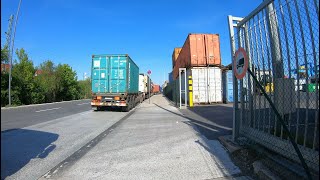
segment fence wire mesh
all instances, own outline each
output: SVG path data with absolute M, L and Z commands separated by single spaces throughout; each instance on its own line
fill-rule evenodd
M 238 25 L 232 38 L 235 45 L 235 50 L 242 46 L 246 51 L 249 58 L 249 67 L 265 90 L 275 105 L 285 122 L 289 132 L 284 131 L 283 127 L 280 123 L 270 105 L 248 73 L 242 80 L 237 80 L 240 85 L 240 95 L 239 113 L 240 127 L 239 131 L 240 135 L 245 136 L 250 139 L 297 162 L 301 162 L 288 138 L 289 133 L 293 136 L 308 166 L 314 170 L 318 171 L 319 165 L 319 123 L 318 119 L 319 109 L 319 2 L 314 0 L 275 0 L 258 11 L 246 18 Z

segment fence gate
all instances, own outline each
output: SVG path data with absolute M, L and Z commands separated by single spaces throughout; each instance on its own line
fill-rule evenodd
M 231 53 L 233 58 L 235 53 L 239 47 L 243 47 L 247 52 L 249 60 L 249 70 L 253 73 L 252 77 L 248 72 L 245 77 L 241 80 L 234 79 L 234 121 L 233 138 L 244 136 L 253 141 L 296 162 L 300 163 L 299 157 L 293 145 L 289 139 L 290 133 L 309 169 L 319 171 L 319 95 L 319 2 L 315 0 L 265 0 L 257 8 L 244 18 L 228 16 L 229 28 L 231 43 Z M 272 103 L 284 121 L 288 131 L 282 125 L 277 117 L 275 112 L 265 97 L 269 96 Z M 258 83 L 262 86 L 262 90 L 258 88 Z M 240 82 L 240 88 L 239 93 L 237 87 Z M 259 82 L 254 81 L 253 75 Z M 263 89 L 267 96 L 263 95 Z M 237 97 L 240 93 L 240 99 Z

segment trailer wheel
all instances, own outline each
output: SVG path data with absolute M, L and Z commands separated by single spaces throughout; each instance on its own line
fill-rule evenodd
M 129 105 L 128 104 L 129 110 L 130 112 L 131 108 L 132 110 L 134 106 L 134 102 L 133 98 L 130 98 Z

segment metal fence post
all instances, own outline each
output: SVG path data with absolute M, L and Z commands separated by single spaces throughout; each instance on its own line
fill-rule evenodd
M 235 77 L 233 69 L 234 69 L 233 64 L 232 62 L 232 66 L 233 84 L 233 94 L 234 98 L 233 109 L 233 119 L 232 138 L 234 142 L 238 136 L 239 137 L 239 124 L 240 119 L 238 115 L 239 114 L 238 99 L 238 82 L 236 78 Z M 229 30 L 230 42 L 232 58 L 233 60 L 236 49 L 235 51 L 235 44 L 234 29 L 237 25 L 233 23 L 234 19 L 236 21 L 240 21 L 243 19 L 241 18 L 234 17 L 230 15 L 228 17 Z

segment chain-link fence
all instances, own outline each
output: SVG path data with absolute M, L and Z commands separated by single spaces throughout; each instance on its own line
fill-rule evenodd
M 298 155 L 289 139 L 289 134 L 291 134 L 309 168 L 318 171 L 319 165 L 319 59 L 319 2 L 315 0 L 266 0 L 245 18 L 241 18 L 228 16 L 233 56 L 238 48 L 242 47 L 246 50 L 249 60 L 249 68 L 272 101 L 285 123 L 288 130 L 288 133 L 282 125 L 270 105 L 252 77 L 248 72 L 242 80 L 234 79 L 234 87 L 240 82 L 240 91 L 234 88 L 235 109 L 234 120 L 236 125 L 234 131 L 235 136 L 244 136 L 264 146 L 269 149 L 295 161 L 300 163 Z M 237 93 L 241 94 L 240 99 L 238 99 Z

